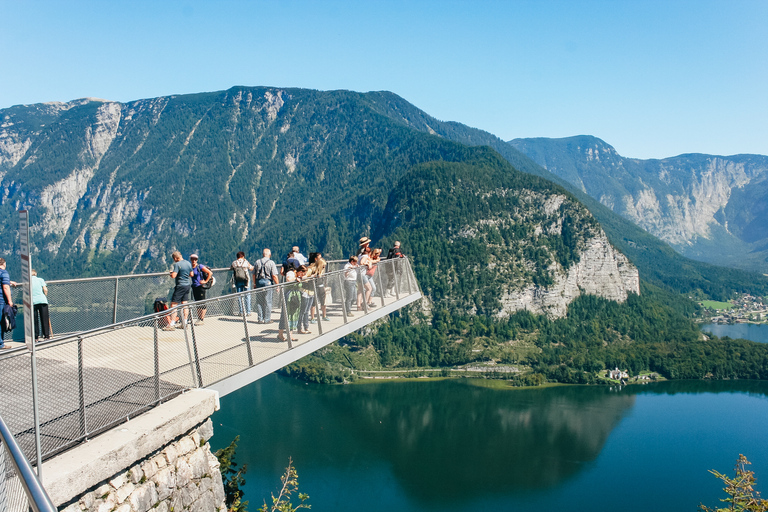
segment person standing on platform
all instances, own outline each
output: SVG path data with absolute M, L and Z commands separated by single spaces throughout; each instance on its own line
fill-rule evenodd
M 271 258 L 271 250 L 267 248 L 263 250 L 263 257 L 255 262 L 254 267 L 254 282 L 256 288 L 268 288 L 257 296 L 257 323 L 266 324 L 271 323 L 271 318 L 273 299 L 273 289 L 268 287 L 279 283 L 279 275 L 276 264 Z
M 254 268 L 245 257 L 244 252 L 239 251 L 236 256 L 236 260 L 232 262 L 230 268 L 233 272 L 233 280 L 236 292 L 239 293 L 250 289 L 250 274 Z M 246 316 L 250 315 L 251 309 L 251 299 L 250 294 L 240 301 L 241 306 L 245 302 L 245 312 Z
M 10 280 L 10 276 L 6 268 L 6 262 L 4 258 L 0 258 L 0 316 L 7 305 L 10 309 L 14 307 L 11 291 L 11 286 L 16 286 L 15 282 Z M 5 324 L 0 331 L 0 349 L 10 348 L 5 345 L 3 340 L 5 332 Z
M 299 262 L 299 266 L 300 265 L 308 266 L 308 260 L 299 250 L 299 246 L 295 246 L 292 248 L 293 256 Z
M 47 340 L 51 337 L 50 319 L 49 316 L 47 295 L 48 291 L 46 283 L 43 279 L 37 276 L 37 271 L 32 268 L 31 275 L 31 291 L 34 314 L 34 321 L 35 341 L 38 341 L 41 335 Z
M 395 295 L 396 285 L 396 277 L 399 277 L 401 273 L 401 261 L 394 261 L 386 266 L 387 283 L 385 297 L 389 297 Z M 387 260 L 398 260 L 405 257 L 401 249 L 401 245 L 400 241 L 396 241 L 393 247 L 388 250 Z
M 174 251 L 172 257 L 174 263 L 170 272 L 170 276 L 175 280 L 175 285 L 172 296 L 170 306 L 172 308 L 180 304 L 185 304 L 188 302 L 191 285 L 192 283 L 190 275 L 192 271 L 192 264 L 184 259 L 179 251 Z M 185 328 L 186 317 L 186 313 L 182 311 L 182 315 L 180 319 L 174 310 L 169 326 L 163 328 L 163 330 L 173 330 L 174 327 L 181 329 Z
M 352 312 L 352 304 L 356 302 L 357 295 L 358 265 L 358 260 L 357 256 L 351 256 L 344 268 L 343 273 L 344 277 L 345 295 L 344 306 L 346 310 L 347 316 L 355 316 Z
M 193 297 L 195 301 L 202 301 L 206 299 L 206 292 L 209 287 L 204 286 L 212 279 L 212 271 L 206 266 L 198 263 L 199 259 L 198 254 L 193 254 L 189 256 L 192 267 L 192 271 L 190 272 L 192 291 Z M 206 306 L 202 305 L 197 308 L 197 320 L 194 325 L 204 325 L 204 319 L 206 312 Z

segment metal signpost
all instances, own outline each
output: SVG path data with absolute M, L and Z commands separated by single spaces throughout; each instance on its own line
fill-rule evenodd
M 20 210 L 19 215 L 20 253 L 22 273 L 24 327 L 26 347 L 31 351 L 31 362 L 33 409 L 33 414 L 35 430 L 36 463 L 38 479 L 42 482 L 42 470 L 41 451 L 40 430 L 38 410 L 38 401 L 37 378 L 34 327 L 34 314 L 32 302 L 31 276 L 31 260 L 29 248 L 29 218 L 27 210 Z

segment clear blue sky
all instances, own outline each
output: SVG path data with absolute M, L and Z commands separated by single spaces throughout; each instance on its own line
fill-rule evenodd
M 91 97 L 123 101 L 167 95 L 221 90 L 237 85 L 392 91 L 439 119 L 456 121 L 491 132 L 505 140 L 521 137 L 560 137 L 582 134 L 599 136 L 627 157 L 658 158 L 689 152 L 720 154 L 753 153 L 768 154 L 768 0 L 690 1 L 552 1 L 450 1 L 258 1 L 72 0 L 42 1 L 0 0 L 0 109 L 13 105 Z

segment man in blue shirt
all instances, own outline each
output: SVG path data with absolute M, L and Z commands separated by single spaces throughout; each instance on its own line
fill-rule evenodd
M 180 304 L 185 304 L 188 302 L 189 294 L 192 282 L 191 279 L 192 266 L 190 262 L 183 259 L 182 255 L 178 250 L 172 253 L 174 263 L 169 275 L 175 280 L 175 285 L 170 304 L 171 308 Z M 174 311 L 171 321 L 170 326 L 164 328 L 164 330 L 172 330 L 175 324 L 175 328 L 184 329 L 186 320 L 186 313 L 183 313 L 184 319 L 176 324 L 178 317 Z
M 13 303 L 11 291 L 11 286 L 15 286 L 16 283 L 10 280 L 10 276 L 6 268 L 6 261 L 0 257 L 0 315 L 3 309 L 6 304 L 12 307 Z M 0 349 L 11 348 L 5 346 L 3 339 L 5 332 L 3 329 L 0 333 Z

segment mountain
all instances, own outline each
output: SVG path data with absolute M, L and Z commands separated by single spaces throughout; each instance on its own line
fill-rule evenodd
M 506 295 L 463 305 L 495 314 L 524 309 L 562 317 L 568 303 L 584 291 L 624 300 L 630 292 L 639 292 L 637 271 L 609 242 L 589 213 L 569 193 L 543 179 L 520 173 L 489 148 L 462 145 L 430 132 L 429 122 L 445 132 L 447 125 L 435 121 L 391 93 L 320 92 L 311 90 L 237 87 L 227 91 L 141 100 L 125 104 L 87 99 L 66 103 L 20 106 L 0 111 L 0 174 L 3 196 L 0 212 L 4 233 L 1 251 L 9 257 L 14 253 L 15 211 L 22 206 L 31 210 L 35 263 L 47 277 L 165 270 L 170 264 L 170 251 L 198 252 L 204 261 L 224 266 L 242 249 L 252 256 L 268 244 L 278 255 L 292 245 L 320 250 L 330 257 L 342 258 L 361 234 L 374 234 L 383 239 L 397 229 L 401 205 L 413 201 L 422 166 L 432 163 L 448 175 L 461 174 L 464 186 L 441 178 L 442 190 L 467 189 L 447 213 L 461 212 L 461 223 L 440 220 L 440 233 L 449 225 L 456 247 L 469 243 L 480 267 L 462 292 L 487 297 L 494 294 L 475 287 L 479 283 L 488 288 L 501 282 L 495 274 L 489 279 L 484 264 L 508 267 L 508 284 L 495 290 Z M 432 209 L 441 207 L 421 194 L 415 229 L 434 218 Z M 435 249 L 412 240 L 417 264 Z M 407 190 L 410 199 L 389 195 L 392 190 Z M 462 302 L 456 293 L 444 292 L 444 299 Z M 442 200 L 444 206 L 457 198 L 450 194 Z M 408 231 L 397 235 L 408 241 Z M 500 184 L 492 187 L 488 175 Z M 427 131 L 412 129 L 417 123 Z
M 30 209 L 34 266 L 47 278 L 168 270 L 171 251 L 197 252 L 204 263 L 225 266 L 239 249 L 252 256 L 267 245 L 277 257 L 294 244 L 336 259 L 348 255 L 361 235 L 369 235 L 385 247 L 395 239 L 402 240 L 427 299 L 352 338 L 351 343 L 373 348 L 384 366 L 454 365 L 480 361 L 523 363 L 537 373 L 514 376 L 524 382 L 592 382 L 596 369 L 616 366 L 659 371 L 668 376 L 692 378 L 711 373 L 719 378 L 766 378 L 758 363 L 767 347 L 757 344 L 734 347 L 710 340 L 705 344 L 690 317 L 695 305 L 668 290 L 699 289 L 714 296 L 738 290 L 768 289 L 767 281 L 744 273 L 735 283 L 722 271 L 689 261 L 596 202 L 588 208 L 578 200 L 593 201 L 504 142 L 486 132 L 436 120 L 392 93 L 237 87 L 225 91 L 148 99 L 125 103 L 87 99 L 70 102 L 21 106 L 0 110 L 0 253 L 9 261 L 12 274 L 18 271 L 17 209 Z M 622 252 L 625 247 L 642 266 L 639 270 Z M 729 360 L 724 354 L 738 349 L 741 359 Z
M 683 255 L 701 261 L 768 273 L 768 156 L 756 155 L 719 156 L 698 154 L 689 154 L 658 160 L 642 160 L 622 157 L 609 145 L 596 137 L 578 136 L 560 139 L 535 138 L 513 140 L 508 143 L 524 153 L 551 172 L 574 185 L 612 210 L 668 243 Z
M 639 270 L 643 279 L 663 288 L 686 294 L 699 294 L 720 300 L 727 300 L 735 293 L 768 294 L 768 279 L 759 273 L 709 264 L 682 256 L 665 242 L 650 234 L 632 221 L 619 215 L 564 178 L 552 173 L 511 145 L 491 133 L 455 122 L 439 121 L 391 92 L 378 93 L 372 104 L 381 113 L 406 124 L 410 128 L 445 138 L 469 146 L 490 146 L 518 170 L 552 181 L 568 191 L 587 207 L 601 225 L 612 245 L 628 257 Z

